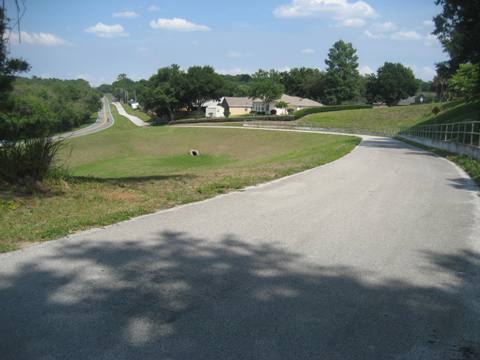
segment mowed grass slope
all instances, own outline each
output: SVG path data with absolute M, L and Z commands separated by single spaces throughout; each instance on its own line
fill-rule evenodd
M 353 137 L 238 129 L 229 129 L 166 127 L 138 128 L 113 110 L 116 122 L 112 128 L 89 136 L 72 139 L 60 157 L 68 168 L 69 177 L 51 179 L 48 183 L 50 191 L 45 194 L 19 196 L 7 190 L 2 192 L 0 206 L 0 251 L 9 251 L 28 243 L 57 238 L 75 231 L 114 223 L 128 218 L 185 203 L 203 199 L 235 189 L 263 182 L 310 168 L 338 159 L 352 150 L 360 140 Z M 200 150 L 201 156 L 195 158 L 188 155 L 190 149 Z
M 309 115 L 297 121 L 297 124 L 302 125 L 324 128 L 342 129 L 349 130 L 378 131 L 387 128 L 404 128 L 413 126 L 423 121 L 427 118 L 432 115 L 432 108 L 438 104 L 426 104 L 422 105 L 399 106 L 391 107 L 381 107 L 369 109 L 349 110 L 331 112 L 327 112 Z
M 136 116 L 142 120 L 146 122 L 149 122 L 153 120 L 151 116 L 139 109 L 133 109 L 129 104 L 123 103 L 122 104 L 122 105 L 126 112 L 131 115 Z

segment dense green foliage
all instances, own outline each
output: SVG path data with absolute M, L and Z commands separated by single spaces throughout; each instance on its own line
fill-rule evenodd
M 437 35 L 445 50 L 450 56 L 450 62 L 441 64 L 440 69 L 445 73 L 453 74 L 460 64 L 469 62 L 475 64 L 480 64 L 480 0 L 436 0 L 436 4 L 442 6 L 442 13 L 434 18 L 435 26 L 434 34 Z
M 390 106 L 398 104 L 399 101 L 415 94 L 419 86 L 419 85 L 411 69 L 406 67 L 399 63 L 391 63 L 387 62 L 377 70 L 377 75 L 373 74 L 369 76 L 366 88 L 366 94 L 367 100 L 371 103 L 380 101 L 385 103 Z
M 360 96 L 360 75 L 358 71 L 358 57 L 351 43 L 347 43 L 342 40 L 335 43 L 329 51 L 326 61 L 327 68 L 326 79 L 326 100 L 332 104 L 340 104 L 344 101 L 353 100 Z
M 16 58 L 10 58 L 8 55 L 7 45 L 8 41 L 7 30 L 7 20 L 4 8 L 0 6 L 0 112 L 8 101 L 8 96 L 12 89 L 12 83 L 15 78 L 15 74 L 27 71 L 29 70 L 29 64 L 23 60 Z
M 326 82 L 325 73 L 315 68 L 309 68 L 303 67 L 301 68 L 294 68 L 288 71 L 285 71 L 280 74 L 280 80 L 285 89 L 285 93 L 294 96 L 309 98 L 318 101 L 325 101 L 325 96 Z
M 170 121 L 174 119 L 175 114 L 180 111 L 185 109 L 191 111 L 200 108 L 205 101 L 213 99 L 219 99 L 223 94 L 225 86 L 223 78 L 215 72 L 213 68 L 209 66 L 192 66 L 186 71 L 181 70 L 177 64 L 172 66 L 161 68 L 149 80 L 145 80 L 135 83 L 122 75 L 117 81 L 112 84 L 115 95 L 121 99 L 126 97 L 121 95 L 128 91 L 129 95 L 133 92 L 138 95 L 138 99 L 145 110 L 152 111 L 161 117 L 167 117 Z
M 364 109 L 371 109 L 373 105 L 338 105 L 334 106 L 328 106 L 313 108 L 307 108 L 299 110 L 294 112 L 295 119 L 299 119 L 307 115 L 319 113 L 339 111 L 349 110 Z
M 480 76 L 479 65 L 475 64 L 460 64 L 459 68 L 452 77 L 449 81 L 449 87 L 451 92 L 454 96 L 464 98 L 467 100 L 473 100 L 479 93 L 480 88 L 479 86 L 480 80 Z
M 66 131 L 92 121 L 92 114 L 100 109 L 100 94 L 96 91 L 84 80 L 65 80 L 32 78 L 34 79 L 17 78 L 13 84 L 13 90 L 9 97 L 9 101 L 4 107 L 1 114 L 2 120 L 0 124 L 0 138 L 4 140 L 11 140 L 45 136 L 58 132 Z

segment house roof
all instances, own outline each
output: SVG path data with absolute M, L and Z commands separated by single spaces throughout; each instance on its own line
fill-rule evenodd
M 323 106 L 323 104 L 307 98 L 303 98 L 284 94 L 278 101 L 282 101 L 287 103 L 288 105 L 296 107 L 319 107 Z
M 251 98 L 245 97 L 225 97 L 224 100 L 228 105 L 230 107 L 241 107 L 245 108 L 252 107 L 253 105 L 253 101 Z
M 281 101 L 286 102 L 289 106 L 294 107 L 320 107 L 325 105 L 310 99 L 293 96 L 283 94 L 280 99 L 276 100 L 275 102 L 277 103 Z M 263 100 L 259 99 L 254 99 L 253 102 L 258 103 L 263 103 Z

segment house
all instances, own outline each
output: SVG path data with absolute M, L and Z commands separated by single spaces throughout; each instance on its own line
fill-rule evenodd
M 265 103 L 260 99 L 254 99 L 252 105 L 253 111 L 258 112 L 263 112 L 267 114 L 274 113 L 278 115 L 285 115 L 289 113 L 289 111 L 295 111 L 300 110 L 305 108 L 320 107 L 325 106 L 320 103 L 310 99 L 293 96 L 291 96 L 284 94 L 281 98 L 268 104 L 265 109 Z M 288 107 L 286 108 L 277 108 L 276 106 L 279 102 L 283 102 L 287 103 Z
M 224 113 L 230 115 L 228 116 L 235 115 L 248 115 L 252 111 L 253 99 L 246 97 L 224 97 L 223 101 L 219 104 L 224 108 Z
M 139 103 L 136 101 L 132 99 L 133 100 L 131 100 L 128 102 L 131 108 L 134 109 L 134 110 L 139 108 Z
M 225 117 L 225 113 L 224 115 L 225 110 L 224 107 L 221 106 L 217 104 L 213 104 L 208 106 L 205 108 L 205 117 L 210 118 L 221 118 Z
M 205 102 L 201 105 L 201 107 L 205 112 L 205 117 L 210 118 L 221 118 L 225 117 L 224 115 L 224 111 L 225 109 L 219 104 L 223 101 L 223 97 L 219 100 L 209 100 Z

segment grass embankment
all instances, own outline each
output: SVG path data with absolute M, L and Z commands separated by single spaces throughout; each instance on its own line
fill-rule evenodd
M 330 112 L 308 115 L 294 123 L 304 126 L 310 126 L 322 128 L 341 129 L 352 131 L 366 131 L 391 133 L 392 129 L 397 131 L 421 125 L 454 123 L 459 122 L 476 120 L 480 120 L 480 101 L 470 103 L 466 104 L 462 102 L 452 102 L 440 104 L 431 104 L 388 107 Z M 441 111 L 438 115 L 433 115 L 432 110 L 435 106 L 439 107 Z
M 116 121 L 114 126 L 102 132 L 70 140 L 62 156 L 63 162 L 68 166 L 70 177 L 50 179 L 46 184 L 50 190 L 46 194 L 23 195 L 14 194 L 12 190 L 5 190 L 0 193 L 0 251 L 9 251 L 28 243 L 57 238 L 75 231 L 114 223 L 128 218 L 181 204 L 203 199 L 232 190 L 263 182 L 330 162 L 350 152 L 359 142 L 358 138 L 314 134 L 232 129 L 200 129 L 172 127 L 138 128 L 122 117 L 111 107 Z M 201 157 L 191 157 L 188 153 L 191 148 L 201 151 Z
M 141 119 L 142 121 L 147 122 L 151 122 L 153 119 L 150 115 L 146 113 L 139 109 L 133 109 L 129 104 L 123 103 L 122 104 L 122 105 L 126 112 L 131 115 L 135 116 Z
M 368 131 L 381 131 L 387 128 L 405 128 L 410 127 L 422 122 L 432 114 L 432 108 L 438 104 L 426 104 L 422 105 L 399 106 L 391 107 L 383 107 L 368 109 L 347 110 L 341 111 L 319 113 L 306 116 L 295 122 L 299 125 L 306 126 L 310 126 L 322 128 L 343 129 L 351 131 L 359 130 Z

